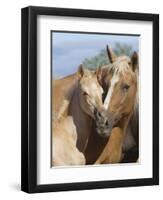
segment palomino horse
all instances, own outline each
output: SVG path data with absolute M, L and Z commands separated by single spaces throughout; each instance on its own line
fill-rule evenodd
M 103 163 L 116 163 L 121 161 L 122 155 L 122 149 L 124 144 L 124 148 L 133 144 L 130 144 L 131 138 L 127 141 L 127 139 L 131 136 L 131 129 L 129 134 L 127 130 L 135 112 L 137 110 L 138 106 L 137 102 L 138 98 L 138 80 L 137 76 L 138 56 L 136 52 L 134 52 L 131 58 L 124 56 L 117 57 L 111 50 L 112 49 L 107 48 L 109 58 L 112 63 L 109 68 L 102 70 L 104 71 L 102 79 L 102 84 L 104 89 L 107 93 L 104 102 L 105 111 L 97 113 L 96 121 L 97 131 L 100 136 L 105 137 L 110 137 L 104 149 L 99 157 L 96 162 L 96 164 Z
M 101 73 L 98 77 L 101 84 L 104 90 L 103 98 L 105 109 L 101 111 L 96 113 L 96 124 L 93 125 L 93 130 L 88 143 L 85 155 L 86 157 L 87 164 L 98 163 L 116 163 L 121 161 L 122 153 L 121 154 L 123 145 L 123 152 L 129 151 L 136 145 L 136 153 L 134 152 L 134 156 L 132 155 L 130 153 L 130 160 L 129 155 L 125 154 L 125 159 L 122 160 L 128 162 L 132 161 L 135 156 L 134 160 L 136 160 L 138 155 L 138 100 L 137 75 L 138 57 L 136 53 L 130 58 L 123 56 L 117 58 L 113 52 L 107 47 L 108 54 L 111 64 L 101 67 Z
M 55 123 L 59 118 L 68 116 L 72 116 L 73 121 L 76 128 L 77 134 L 77 147 L 79 151 L 84 152 L 87 145 L 88 139 L 91 133 L 92 129 L 92 123 L 95 118 L 95 113 L 99 110 L 101 110 L 103 105 L 102 100 L 102 96 L 103 90 L 98 82 L 97 78 L 99 71 L 93 72 L 80 66 L 78 72 L 63 79 L 57 80 L 53 82 L 52 101 L 52 109 L 54 125 L 55 128 Z

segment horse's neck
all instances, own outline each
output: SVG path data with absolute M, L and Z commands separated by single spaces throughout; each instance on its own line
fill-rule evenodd
M 127 126 L 123 144 L 123 151 L 125 152 L 134 147 L 135 146 L 137 146 L 138 148 L 139 142 L 139 119 L 138 108 L 136 111 L 135 108 L 131 116 Z
M 78 85 L 79 79 L 77 75 L 75 74 L 73 74 L 63 79 L 64 80 L 63 84 L 64 82 L 63 88 L 64 86 L 64 93 L 65 91 L 64 97 L 70 102 L 73 95 L 76 90 L 76 89 Z
M 95 122 L 93 122 L 92 128 L 92 132 L 89 138 L 88 142 L 87 147 L 84 153 L 87 163 L 88 164 L 93 164 L 98 158 L 99 157 L 108 141 L 108 138 L 104 138 L 102 137 L 97 133 L 96 126 Z
M 83 111 L 80 105 L 80 102 L 78 90 L 77 88 L 72 98 L 69 109 L 69 113 L 73 118 L 73 120 L 77 130 L 78 139 L 77 140 L 77 146 L 80 151 L 84 152 L 86 148 L 91 131 L 92 127 L 92 118 Z
M 74 92 L 75 91 L 78 84 L 78 79 L 76 75 L 77 74 L 73 74 L 73 75 L 66 77 L 57 81 L 57 86 L 56 86 L 59 91 L 57 94 L 53 93 L 57 96 L 54 97 L 54 101 L 57 97 L 58 103 L 58 105 L 56 101 L 55 104 L 54 104 L 58 110 L 56 110 L 56 116 L 54 116 L 54 119 L 57 120 L 68 115 L 68 111 L 72 96 L 73 96 Z
M 131 129 L 132 131 L 133 136 L 136 137 L 137 137 L 138 132 L 139 120 L 139 108 L 138 97 L 138 93 L 137 91 L 134 104 L 133 109 L 130 116 L 128 124 L 127 129 Z
M 123 148 L 122 146 L 124 152 L 126 152 L 136 146 L 139 150 L 139 102 L 138 104 L 139 100 L 139 86 L 138 88 L 139 83 L 138 80 L 139 82 L 138 75 L 138 71 L 136 72 L 137 84 L 137 89 L 136 93 L 135 100 L 132 113 L 130 117 L 129 121 L 126 128 L 124 140 L 123 144 Z
M 137 142 L 138 138 L 139 128 L 139 105 L 137 105 L 139 104 L 135 105 L 134 109 L 129 121 L 127 129 L 130 129 L 133 136 L 136 141 L 137 144 L 138 140 Z

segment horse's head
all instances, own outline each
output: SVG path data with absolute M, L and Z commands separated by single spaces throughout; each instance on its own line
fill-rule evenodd
M 78 68 L 79 84 L 79 102 L 81 107 L 83 111 L 93 118 L 95 119 L 96 117 L 96 113 L 100 110 L 103 105 L 102 98 L 103 90 L 99 83 L 97 79 L 98 75 L 99 73 L 100 75 L 100 70 L 98 70 L 95 72 L 89 70 L 80 65 L 79 70 Z
M 137 91 L 137 75 L 136 71 L 138 63 L 138 56 L 136 52 L 135 51 L 131 57 L 131 58 L 124 56 L 116 57 L 116 56 L 107 46 L 107 50 L 109 58 L 111 62 L 110 68 L 104 69 L 104 74 L 101 81 L 102 81 L 104 90 L 106 95 L 104 99 L 104 108 L 101 112 L 97 112 L 96 116 L 96 120 L 97 132 L 102 136 L 106 137 L 110 135 L 111 133 L 112 128 L 116 126 L 117 124 L 121 122 L 121 126 L 123 126 L 123 122 L 128 119 L 128 118 L 132 112 L 135 104 L 136 95 Z

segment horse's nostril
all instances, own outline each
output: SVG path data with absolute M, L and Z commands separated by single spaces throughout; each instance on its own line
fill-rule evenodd
M 99 112 L 98 111 L 98 116 L 101 117 L 101 113 Z
M 105 123 L 106 126 L 110 125 L 109 124 L 108 119 Z

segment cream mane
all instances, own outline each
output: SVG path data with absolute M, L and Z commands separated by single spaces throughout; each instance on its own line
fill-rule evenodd
M 128 56 L 119 56 L 121 57 L 117 57 L 116 61 L 113 63 L 111 63 L 107 65 L 102 66 L 101 68 L 104 69 L 108 69 L 109 71 L 107 72 L 111 71 L 116 74 L 118 75 L 119 74 L 123 74 L 130 69 L 130 65 L 128 64 L 132 61 L 131 60 Z

